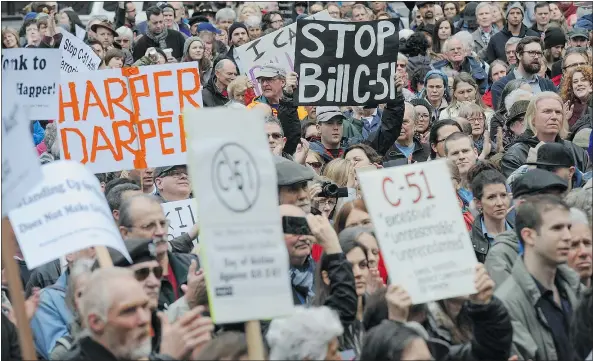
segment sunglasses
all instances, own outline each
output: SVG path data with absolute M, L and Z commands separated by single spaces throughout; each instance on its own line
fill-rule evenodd
M 145 280 L 150 275 L 151 271 L 157 279 L 161 279 L 163 275 L 163 267 L 161 266 L 155 266 L 157 267 L 149 268 L 144 268 L 136 270 L 135 270 L 134 274 L 137 281 L 141 282 Z

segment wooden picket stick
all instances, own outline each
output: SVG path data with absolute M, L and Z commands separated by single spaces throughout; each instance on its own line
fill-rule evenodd
M 108 268 L 113 267 L 113 263 L 110 255 L 106 247 L 104 246 L 95 246 L 95 251 L 97 259 L 101 268 Z
M 3 217 L 2 222 L 1 238 L 2 248 L 2 261 L 6 270 L 6 274 L 8 279 L 8 287 L 10 292 L 12 307 L 16 316 L 20 347 L 23 360 L 37 360 L 37 356 L 33 341 L 30 325 L 26 312 L 24 293 L 20 276 L 20 271 L 13 257 L 15 253 L 15 248 L 14 243 L 16 240 L 10 222 L 7 217 Z
M 256 320 L 254 321 L 247 321 L 245 324 L 245 328 L 249 360 L 264 360 L 265 358 L 264 354 L 263 337 L 262 339 L 260 320 Z

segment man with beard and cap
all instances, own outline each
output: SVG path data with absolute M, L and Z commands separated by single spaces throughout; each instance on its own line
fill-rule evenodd
M 167 234 L 169 223 L 165 216 L 159 199 L 153 195 L 140 194 L 132 197 L 123 202 L 120 209 L 118 226 L 122 237 L 125 241 L 129 239 L 151 239 L 155 242 L 157 260 L 163 269 L 158 307 L 159 310 L 166 309 L 182 296 L 182 285 L 187 282 L 189 268 L 192 260 L 198 259 L 193 254 L 172 252 L 169 248 L 175 247 L 184 251 L 191 250 L 194 234 L 183 235 L 170 242 L 167 241 Z M 195 226 L 190 232 L 194 231 Z M 181 239 L 184 235 L 185 239 Z
M 198 292 L 198 288 L 205 288 L 203 272 L 197 269 L 197 262 L 193 259 L 189 268 L 187 285 L 183 285 L 184 296 L 180 298 L 164 311 L 166 315 L 158 315 L 157 310 L 161 284 L 160 280 L 163 274 L 163 270 L 156 258 L 156 247 L 153 241 L 149 239 L 143 240 L 131 239 L 124 241 L 133 263 L 129 263 L 127 259 L 117 251 L 110 250 L 115 267 L 125 267 L 132 270 L 136 279 L 141 285 L 149 299 L 148 303 L 151 314 L 152 340 L 152 348 L 153 352 L 163 353 L 177 359 L 182 359 L 196 347 L 196 338 L 190 339 L 188 344 L 180 348 L 171 340 L 172 328 L 178 328 L 173 332 L 183 334 L 192 333 L 197 326 L 194 322 L 176 322 L 179 319 L 191 318 L 195 320 L 206 310 L 203 306 L 197 309 L 198 305 L 204 303 L 203 300 L 196 299 L 205 292 Z M 213 328 L 212 320 L 208 317 L 202 317 L 201 326 L 207 336 Z M 168 328 L 168 320 L 175 323 Z
M 519 2 L 516 2 L 509 5 L 506 12 L 507 23 L 504 28 L 493 36 L 488 44 L 484 60 L 488 63 L 490 63 L 497 59 L 507 61 L 507 57 L 505 51 L 505 46 L 508 40 L 512 37 L 516 37 L 523 38 L 527 36 L 540 36 L 536 32 L 528 28 L 523 24 L 524 12 L 523 8 Z
M 553 82 L 546 78 L 542 78 L 537 75 L 541 69 L 540 57 L 543 57 L 543 48 L 541 38 L 534 36 L 529 36 L 522 39 L 517 46 L 516 51 L 517 61 L 517 65 L 514 70 L 510 72 L 504 77 L 500 79 L 493 84 L 491 89 L 492 95 L 492 100 L 495 107 L 498 103 L 502 92 L 508 82 L 515 79 L 523 79 L 527 81 L 531 87 L 534 95 L 544 91 L 558 92 Z
M 530 197 L 537 195 L 562 195 L 568 188 L 567 182 L 558 176 L 548 171 L 541 169 L 533 169 L 515 180 L 511 185 L 514 205 L 512 209 L 507 216 L 507 220 L 514 225 L 516 213 L 513 209 L 524 202 L 528 202 Z M 519 243 L 518 237 L 515 230 L 509 230 L 499 234 L 494 238 L 494 242 L 489 249 L 484 263 L 489 275 L 494 281 L 497 287 L 501 285 L 506 278 L 511 274 L 513 267 L 518 255 L 522 252 L 522 247 Z
M 435 25 L 436 21 L 434 17 L 434 13 L 435 9 L 434 10 L 435 3 L 432 1 L 419 1 L 421 2 L 416 2 L 416 5 L 420 14 L 422 18 L 422 24 L 428 24 Z M 419 27 L 417 30 L 421 29 Z
M 172 49 L 171 57 L 178 60 L 182 58 L 185 39 L 184 35 L 178 31 L 171 29 L 167 29 L 164 23 L 164 17 L 163 12 L 158 6 L 152 6 L 146 10 L 147 22 L 147 27 L 146 34 L 139 39 L 134 47 L 133 55 L 134 61 L 136 61 L 144 56 L 148 48 L 155 47 L 153 48 Z
M 249 39 L 248 30 L 245 24 L 238 22 L 231 24 L 228 30 L 228 35 L 229 43 L 230 47 L 226 55 L 226 59 L 228 59 L 232 61 L 238 69 L 237 65 L 234 58 L 234 50 L 235 48 L 245 44 L 250 41 Z

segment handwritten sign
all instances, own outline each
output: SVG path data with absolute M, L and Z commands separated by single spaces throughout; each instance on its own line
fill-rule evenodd
M 410 165 L 358 173 L 366 204 L 369 210 L 392 283 L 403 285 L 412 299 L 413 303 L 417 304 L 475 293 L 474 282 L 474 268 L 477 262 L 469 236 L 466 230 L 445 160 L 440 160 Z
M 3 104 L 17 104 L 23 109 L 27 110 L 28 120 L 49 120 L 57 118 L 58 110 L 58 89 L 60 82 L 60 73 L 56 71 L 60 66 L 61 53 L 59 49 L 19 48 L 15 49 L 2 49 L 2 78 Z
M 295 68 L 299 75 L 298 90 L 295 96 L 295 103 L 303 105 L 331 106 L 350 105 L 375 105 L 395 100 L 396 90 L 394 77 L 399 43 L 398 30 L 399 20 L 395 19 L 352 23 L 303 19 L 297 22 Z
M 91 47 L 87 45 L 80 39 L 68 32 L 62 32 L 62 40 L 60 44 L 61 54 L 61 70 L 62 74 L 67 73 L 74 73 L 97 70 L 100 66 L 101 60 L 94 52 Z
M 195 199 L 191 199 L 162 203 L 162 207 L 166 217 L 171 222 L 168 230 L 168 235 L 169 241 L 189 231 L 197 222 L 197 209 Z
M 197 194 L 200 225 L 200 241 L 205 266 L 211 313 L 214 323 L 227 323 L 274 318 L 289 315 L 293 308 L 292 292 L 290 286 L 289 263 L 279 214 L 275 167 L 265 138 L 263 117 L 262 113 L 221 107 L 185 111 L 189 143 L 188 164 L 194 189 Z M 216 122 L 198 122 L 197 119 L 216 119 Z
M 32 269 L 59 258 L 64 255 L 92 246 L 108 246 L 122 253 L 131 262 L 127 250 L 114 222 L 109 207 L 96 177 L 90 171 L 80 164 L 72 161 L 56 161 L 42 166 L 43 180 L 21 199 L 20 206 L 9 213 L 9 218 L 28 267 Z
M 38 183 L 41 178 L 40 164 L 34 149 L 34 145 L 31 134 L 29 130 L 29 121 L 26 120 L 26 112 L 22 110 L 18 104 L 13 104 L 10 106 L 7 104 L 2 107 L 2 179 L 1 183 L 2 187 L 2 215 L 6 214 L 18 204 L 23 196 L 33 187 Z
M 261 95 L 261 89 L 256 78 L 256 72 L 262 65 L 270 63 L 276 63 L 283 67 L 287 72 L 294 71 L 295 45 L 297 24 L 293 23 L 278 30 L 234 49 L 234 58 L 239 67 L 239 71 L 248 77 L 254 85 L 254 89 L 257 95 Z M 327 10 L 325 10 L 307 18 L 308 19 L 332 20 Z
M 111 69 L 73 74 L 65 74 L 62 78 L 62 85 L 60 89 L 58 126 L 60 133 L 62 158 L 84 163 L 94 174 L 127 169 L 163 166 L 186 163 L 186 144 L 182 109 L 202 106 L 201 87 L 197 63 L 186 63 L 118 69 Z

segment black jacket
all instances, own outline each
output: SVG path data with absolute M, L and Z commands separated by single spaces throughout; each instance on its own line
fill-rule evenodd
M 515 79 L 514 71 L 509 71 L 508 75 L 500 79 L 493 84 L 491 88 L 492 98 L 492 103 L 495 110 L 498 110 L 498 108 L 500 97 L 504 88 L 508 82 Z M 542 92 L 547 91 L 557 92 L 557 89 L 553 82 L 549 79 L 539 77 L 539 86 Z
M 480 215 L 476 217 L 473 223 L 472 228 L 470 232 L 470 237 L 473 245 L 477 260 L 481 263 L 485 262 L 487 254 L 492 245 L 488 240 L 484 234 L 482 228 L 482 223 L 483 215 Z M 506 218 L 506 222 L 512 227 L 514 227 L 514 221 Z
M 60 263 L 60 259 L 47 263 L 34 269 L 30 274 L 30 276 L 25 288 L 25 294 L 28 298 L 32 293 L 34 287 L 38 287 L 41 289 L 56 284 L 55 283 L 62 273 Z
M 5 360 L 9 361 L 22 359 L 19 342 L 18 331 L 15 325 L 2 312 L 1 317 L 1 339 L 2 345 L 1 356 L 1 360 Z
M 375 149 L 380 156 L 384 157 L 388 153 L 389 149 L 393 147 L 395 142 L 400 134 L 403 122 L 404 106 L 404 99 L 402 94 L 398 92 L 393 103 L 387 103 L 381 118 L 381 124 L 379 129 L 371 133 L 367 139 L 363 143 L 368 145 Z
M 216 79 L 216 75 L 213 74 L 210 78 L 208 82 L 205 86 L 202 91 L 202 97 L 203 103 L 205 107 L 212 107 L 223 106 L 227 104 L 231 100 L 229 100 L 228 96 L 224 96 L 218 89 L 215 84 Z
M 502 30 L 494 35 L 490 40 L 487 47 L 486 52 L 486 57 L 485 61 L 490 64 L 492 62 L 497 59 L 504 60 L 506 63 L 507 59 L 505 49 L 506 42 L 513 36 L 506 25 Z M 540 35 L 522 24 L 518 38 L 523 38 L 526 36 L 538 36 Z
M 65 360 L 80 361 L 114 361 L 118 360 L 112 353 L 100 344 L 88 337 L 84 337 L 75 342 L 73 349 L 66 355 Z M 162 355 L 153 353 L 147 358 L 153 361 L 162 360 L 162 361 L 175 360 L 167 355 Z
M 412 162 L 424 162 L 428 160 L 430 155 L 430 146 L 427 144 L 423 144 L 414 136 L 413 141 L 415 147 L 412 153 Z M 394 144 L 385 155 L 383 159 L 384 164 L 389 161 L 406 160 L 405 156 Z
M 172 49 L 172 57 L 178 60 L 182 58 L 183 54 L 185 39 L 184 35 L 178 31 L 171 29 L 167 29 L 168 33 L 165 40 L 167 47 Z M 144 35 L 137 41 L 134 47 L 133 52 L 133 58 L 134 62 L 138 60 L 143 57 L 146 53 L 147 49 L 151 47 L 159 48 L 161 44 L 155 42 L 146 35 Z
M 347 260 L 343 253 L 337 254 L 325 255 L 328 263 L 327 268 L 330 281 L 330 292 L 329 297 L 325 300 L 324 305 L 331 308 L 337 312 L 343 325 L 346 327 L 354 322 L 356 318 L 358 303 L 358 297 L 356 293 L 355 281 L 351 265 Z
M 528 155 L 529 149 L 535 147 L 540 142 L 538 138 L 534 136 L 532 132 L 528 129 L 523 135 L 519 137 L 511 147 L 506 152 L 501 161 L 501 169 L 505 177 L 509 177 L 513 171 L 525 164 Z M 591 166 L 588 154 L 585 150 L 575 145 L 571 142 L 557 137 L 555 142 L 565 145 L 573 156 L 576 167 L 582 172 L 587 172 Z
M 577 133 L 581 130 L 589 128 L 593 128 L 593 110 L 590 106 L 587 110 L 579 120 L 573 124 L 573 125 L 570 129 L 570 134 L 568 140 L 573 141 L 574 138 Z
M 200 266 L 196 255 L 190 254 L 176 253 L 168 252 L 169 265 L 173 271 L 177 285 L 177 299 L 175 296 L 175 292 L 170 282 L 165 277 L 161 282 L 161 287 L 158 304 L 158 310 L 162 310 L 169 306 L 179 298 L 183 296 L 183 293 L 181 289 L 181 285 L 186 284 L 187 280 L 188 270 L 192 260 L 195 259 L 198 263 L 198 269 Z

